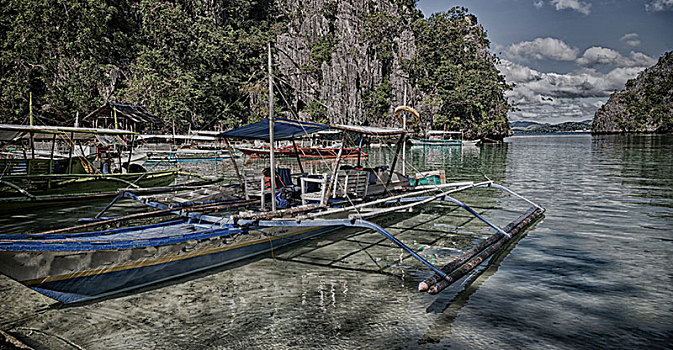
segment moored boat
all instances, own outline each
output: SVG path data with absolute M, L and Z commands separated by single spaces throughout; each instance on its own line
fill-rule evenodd
M 412 138 L 410 141 L 413 146 L 463 146 L 462 136 L 462 132 L 433 130 L 427 131 L 427 138 L 417 139 Z
M 120 137 L 125 136 L 133 137 L 136 133 L 125 130 L 50 126 L 32 126 L 0 124 L 0 140 L 7 142 L 17 142 L 27 139 L 30 144 L 30 150 L 22 152 L 23 157 L 0 158 L 0 208 L 5 210 L 68 202 L 95 199 L 107 196 L 114 196 L 119 188 L 159 187 L 171 184 L 179 173 L 177 168 L 158 171 L 148 171 L 137 163 L 145 158 L 145 155 L 128 154 L 122 155 L 119 148 L 127 145 Z M 36 151 L 35 140 L 42 140 L 50 145 L 49 157 Z M 56 144 L 60 140 L 68 150 L 67 156 L 56 152 Z M 87 149 L 96 149 L 91 153 L 85 153 L 83 142 L 87 142 Z M 112 150 L 112 146 L 119 146 L 117 150 Z
M 293 146 L 285 146 L 287 147 L 276 148 L 275 151 L 277 156 L 288 157 L 293 157 L 323 159 L 332 159 L 337 157 L 340 148 L 309 146 L 300 146 L 295 149 Z M 238 150 L 252 158 L 261 158 L 269 157 L 270 152 L 269 148 L 236 147 Z M 341 158 L 357 158 L 358 156 L 367 157 L 367 153 L 360 152 L 359 148 L 351 147 L 343 147 Z
M 397 160 L 407 138 L 406 130 L 402 129 L 310 123 L 273 117 L 273 98 L 270 98 L 270 119 L 219 134 L 229 146 L 228 138 L 238 138 L 267 141 L 269 145 L 270 168 L 248 170 L 243 176 L 232 158 L 239 183 L 237 196 L 201 201 L 166 203 L 123 190 L 93 219 L 98 221 L 77 227 L 36 234 L 0 234 L 0 272 L 45 295 L 65 303 L 83 301 L 112 294 L 218 266 L 343 227 L 366 228 L 378 233 L 435 273 L 419 285 L 419 290 L 436 293 L 463 277 L 543 213 L 544 209 L 531 201 L 489 180 L 476 183 L 471 181 L 446 183 L 443 174 L 418 173 L 412 185 L 409 177 L 396 172 Z M 494 229 L 496 233 L 443 268 L 436 266 L 387 230 L 370 220 L 383 216 L 409 212 L 415 207 L 436 201 L 449 202 L 462 208 Z M 275 167 L 275 141 L 292 140 L 299 135 L 305 135 L 329 128 L 342 131 L 342 142 L 331 168 L 323 174 L 304 174 L 300 156 L 296 156 L 301 173 L 291 175 L 290 170 Z M 475 188 L 493 188 L 501 190 L 527 202 L 533 207 L 504 228 L 495 225 L 464 203 L 451 196 L 455 193 Z M 362 157 L 358 156 L 355 166 L 341 164 L 347 132 L 359 134 L 358 155 L 362 152 L 364 135 L 379 137 L 399 137 L 391 165 L 366 167 L 361 164 Z M 124 219 L 163 215 L 179 215 L 185 219 L 118 229 L 89 232 L 79 230 Z M 152 207 L 151 211 L 114 218 L 102 218 L 103 213 L 118 201 L 128 197 Z M 269 92 L 272 97 L 271 48 L 269 44 Z M 265 204 L 268 197 L 271 203 L 269 211 Z

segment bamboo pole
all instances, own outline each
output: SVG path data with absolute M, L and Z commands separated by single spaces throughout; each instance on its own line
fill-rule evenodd
M 34 137 L 34 133 L 32 132 L 30 132 L 30 136 L 31 152 L 31 158 L 34 159 L 35 159 L 35 150 Z
M 32 91 L 30 91 L 29 94 L 29 125 L 32 126 L 34 125 L 33 111 L 32 104 Z
M 132 139 L 131 146 L 129 150 L 129 153 L 127 169 L 127 173 L 131 173 L 130 166 L 131 168 L 131 163 L 132 155 L 134 147 L 136 137 L 133 134 Z
M 177 208 L 172 208 L 132 214 L 86 224 L 65 228 L 42 232 L 38 234 L 50 234 L 66 232 L 102 225 L 124 220 L 133 219 L 175 212 L 196 210 L 201 209 L 224 209 L 247 205 L 257 201 L 242 201 L 234 203 L 229 203 L 225 205 L 221 205 L 220 203 L 211 203 L 189 207 Z
M 399 141 L 398 141 L 395 153 L 388 178 L 386 182 L 386 187 L 389 186 L 393 176 L 399 154 L 401 147 L 404 143 L 406 137 L 406 133 L 401 135 Z
M 455 187 L 455 189 L 443 192 L 442 195 L 453 193 L 464 190 L 489 184 L 491 181 L 479 183 L 467 182 L 438 185 L 432 189 L 429 189 L 421 191 L 416 191 L 395 196 L 385 198 L 364 203 L 349 207 L 338 208 L 316 213 L 309 213 L 308 218 L 316 218 L 321 216 L 334 214 L 352 210 L 354 210 L 374 205 L 397 200 L 403 198 L 417 196 L 427 193 L 439 190 L 442 188 Z
M 292 141 L 296 157 L 300 169 L 300 173 L 304 173 L 303 165 L 302 164 L 299 153 L 298 148 L 294 139 L 292 139 Z
M 68 173 L 71 174 L 72 174 L 72 159 L 74 148 L 74 132 L 71 132 L 70 135 L 70 140 L 69 160 Z
M 498 235 L 500 239 L 477 254 L 475 258 L 465 263 L 459 268 L 454 270 L 444 278 L 441 279 L 427 290 L 429 294 L 437 294 L 472 271 L 477 266 L 487 259 L 500 249 L 506 242 L 511 239 L 503 235 Z M 516 220 L 510 225 L 508 225 L 510 236 L 514 237 L 521 233 L 529 224 L 533 222 L 544 213 L 544 209 L 538 208 L 532 208 Z
M 357 160 L 357 167 L 359 168 L 361 165 L 361 157 L 363 145 L 363 141 L 364 135 L 362 134 L 360 134 L 358 151 Z
M 404 142 L 402 152 L 402 175 L 406 175 L 406 142 Z M 407 112 L 402 112 L 403 120 L 403 130 L 405 130 L 406 132 L 407 116 Z M 407 102 L 407 87 L 405 83 L 403 105 L 406 106 Z
M 51 148 L 49 166 L 49 170 L 48 174 L 52 174 L 53 172 L 53 165 L 55 148 L 56 138 L 56 134 L 54 134 L 52 139 L 52 143 Z M 51 181 L 48 182 L 48 187 L 51 188 Z
M 276 173 L 274 149 L 275 146 L 274 141 L 274 118 L 273 89 L 272 61 L 271 52 L 271 44 L 269 41 L 268 46 L 268 70 L 269 108 L 269 132 L 270 154 L 270 174 L 271 196 L 272 211 L 276 211 L 276 187 L 275 189 L 276 181 Z M 262 190 L 262 196 L 264 191 Z
M 245 190 L 245 184 L 242 178 L 237 164 L 233 155 L 234 151 L 229 142 L 228 138 L 225 137 L 224 139 L 228 150 L 229 156 L 233 164 L 236 174 L 238 180 L 241 187 L 241 189 Z

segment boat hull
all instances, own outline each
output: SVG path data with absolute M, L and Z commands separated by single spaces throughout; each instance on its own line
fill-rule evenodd
M 78 196 L 97 193 L 114 192 L 118 189 L 127 187 L 131 184 L 141 187 L 157 187 L 171 185 L 178 173 L 177 168 L 168 170 L 140 173 L 108 174 L 69 174 L 47 175 L 27 175 L 7 176 L 2 179 L 22 188 L 38 198 L 29 201 L 39 201 L 41 195 L 45 199 L 52 196 L 65 195 Z M 13 188 L 0 186 L 0 206 L 7 202 L 26 200 Z
M 413 147 L 414 146 L 463 146 L 463 145 L 462 141 L 456 140 L 435 140 L 415 139 L 411 139 L 410 141 Z
M 296 157 L 312 159 L 334 159 L 338 156 L 339 148 L 307 147 L 298 147 L 296 152 L 292 146 L 274 149 L 274 155 L 282 157 Z M 271 151 L 267 148 L 254 148 L 238 147 L 237 149 L 249 157 L 254 158 L 260 158 L 269 157 Z M 357 158 L 359 154 L 362 157 L 368 157 L 365 152 L 360 153 L 358 148 L 344 148 L 341 155 L 341 158 Z
M 104 249 L 105 244 L 100 242 L 102 249 L 60 251 L 57 247 L 52 251 L 3 251 L 2 236 L 0 236 L 0 272 L 47 296 L 65 303 L 81 302 L 137 288 L 219 266 L 267 252 L 337 229 L 339 227 L 313 227 L 311 228 L 265 228 L 250 230 L 256 232 L 251 238 L 249 232 L 231 228 L 224 228 L 210 232 L 206 238 L 183 240 L 172 244 L 131 247 L 124 249 Z

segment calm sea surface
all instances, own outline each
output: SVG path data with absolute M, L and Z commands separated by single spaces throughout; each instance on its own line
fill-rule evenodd
M 673 343 L 673 136 L 607 136 L 572 135 L 511 137 L 503 144 L 479 148 L 409 149 L 410 170 L 445 168 L 450 180 L 481 180 L 487 177 L 512 189 L 547 208 L 546 216 L 523 236 L 470 275 L 436 296 L 416 292 L 417 284 L 431 273 L 373 232 L 348 229 L 258 258 L 122 295 L 72 307 L 62 306 L 0 275 L 0 327 L 35 347 L 53 349 L 116 349 L 139 348 L 176 349 L 324 348 L 329 349 L 371 348 L 534 349 L 672 349 Z M 444 204 L 382 218 L 379 222 L 434 263 L 443 264 L 494 232 L 455 207 Z M 28 212 L 0 217 L 2 232 L 34 230 L 73 224 L 77 217 L 93 216 L 104 202 L 44 213 Z M 456 196 L 502 227 L 517 217 L 527 205 L 494 189 L 479 189 Z M 210 175 L 221 173 L 233 178 L 230 167 L 220 163 L 189 169 Z M 369 149 L 371 164 L 391 164 L 391 153 L 385 149 Z M 118 213 L 136 209 L 128 203 L 118 209 Z M 306 166 L 321 168 L 319 163 Z

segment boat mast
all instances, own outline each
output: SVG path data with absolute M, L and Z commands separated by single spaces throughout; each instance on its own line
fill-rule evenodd
M 406 142 L 404 142 L 402 152 L 402 175 L 406 175 Z M 402 113 L 403 117 L 403 130 L 407 131 L 406 130 L 407 114 L 408 113 L 404 112 Z M 408 105 L 407 104 L 407 86 L 405 85 L 403 103 L 404 106 Z
M 271 48 L 271 44 L 269 41 L 268 46 L 268 78 L 269 100 L 269 131 L 270 153 L 270 174 L 271 196 L 272 211 L 276 211 L 276 188 L 275 181 L 276 173 L 274 153 L 274 123 L 273 86 L 272 65 Z

